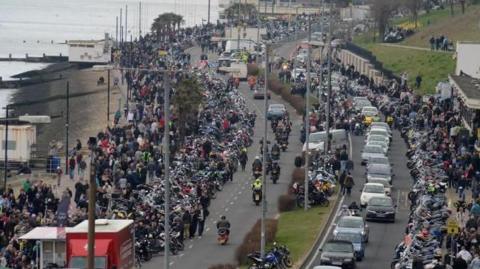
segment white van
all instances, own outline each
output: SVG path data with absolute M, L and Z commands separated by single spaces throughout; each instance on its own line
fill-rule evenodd
M 308 149 L 311 151 L 325 151 L 327 143 L 327 139 L 326 131 L 321 132 L 317 132 L 309 134 L 309 142 Z M 341 148 L 344 145 L 348 145 L 348 138 L 347 133 L 345 129 L 330 129 L 331 141 L 331 149 L 333 150 L 337 148 Z M 307 150 L 306 142 L 303 147 L 303 151 Z

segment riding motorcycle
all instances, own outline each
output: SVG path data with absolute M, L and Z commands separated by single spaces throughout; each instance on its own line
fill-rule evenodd
M 229 237 L 228 230 L 224 228 L 220 228 L 219 230 L 218 228 L 218 236 L 217 241 L 220 245 L 224 245 L 227 244 Z
M 279 160 L 280 156 L 280 152 L 278 151 L 273 151 L 272 149 L 271 156 L 272 160 Z
M 262 168 L 260 167 L 255 169 L 254 168 L 253 173 L 254 179 L 259 178 L 261 175 L 262 177 Z
M 285 142 L 281 143 L 280 148 L 281 146 L 282 151 L 285 152 L 288 147 L 288 142 Z
M 260 189 L 254 189 L 253 192 L 253 201 L 257 207 L 259 205 L 262 199 L 262 190 Z

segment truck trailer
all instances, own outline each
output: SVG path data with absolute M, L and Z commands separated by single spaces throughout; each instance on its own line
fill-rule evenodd
M 134 227 L 133 220 L 117 220 L 97 219 L 95 222 L 95 269 L 130 269 L 135 268 L 135 256 L 134 245 L 135 241 L 134 234 Z M 66 237 L 66 247 L 67 263 L 69 268 L 87 269 L 88 241 L 88 219 L 73 227 L 67 230 Z

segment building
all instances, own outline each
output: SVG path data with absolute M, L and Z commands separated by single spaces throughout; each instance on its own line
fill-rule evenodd
M 113 42 L 108 36 L 108 34 L 105 35 L 106 38 L 102 40 L 68 40 L 69 52 L 69 62 L 76 63 L 84 63 L 105 64 L 111 62 L 111 57 Z
M 476 42 L 469 42 L 464 41 L 460 42 L 457 42 L 456 47 L 456 56 L 457 62 L 455 75 L 467 74 L 469 76 L 476 78 L 480 78 L 480 43 Z
M 9 123 L 8 130 L 8 141 L 7 145 L 8 161 L 11 164 L 22 164 L 30 162 L 32 151 L 32 146 L 36 144 L 36 126 L 29 124 L 10 125 Z M 1 124 L 0 127 L 0 135 L 2 143 L 1 149 L 0 160 L 4 163 L 5 159 L 3 152 L 5 151 L 5 125 Z
M 453 90 L 457 97 L 458 103 L 463 121 L 466 127 L 476 136 L 477 140 L 476 146 L 480 151 L 480 79 L 471 77 L 466 75 L 459 76 L 455 75 L 449 75 L 450 82 L 453 86 Z
M 366 5 L 350 5 L 350 6 L 343 8 L 340 9 L 340 18 L 343 20 L 347 20 L 360 21 L 368 19 L 370 15 L 370 6 Z

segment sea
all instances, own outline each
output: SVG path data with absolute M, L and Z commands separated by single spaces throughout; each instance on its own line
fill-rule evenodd
M 65 40 L 82 40 L 103 39 L 106 32 L 115 39 L 116 35 L 116 18 L 122 16 L 124 26 L 127 17 L 127 26 L 126 30 L 128 40 L 137 38 L 140 33 L 144 34 L 149 31 L 154 18 L 165 12 L 172 12 L 182 15 L 184 19 L 184 26 L 199 25 L 206 22 L 208 14 L 208 0 L 105 0 L 0 0 L 0 58 L 13 57 L 37 56 L 48 55 L 68 55 L 68 49 L 65 44 Z M 0 61 L 0 76 L 4 80 L 11 79 L 11 76 L 26 71 L 45 68 L 45 64 L 19 62 L 15 63 Z M 17 89 L 0 89 L 0 107 L 4 106 Z M 215 22 L 218 18 L 218 0 L 210 0 L 210 6 L 211 22 Z M 127 9 L 127 16 L 124 14 Z

